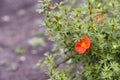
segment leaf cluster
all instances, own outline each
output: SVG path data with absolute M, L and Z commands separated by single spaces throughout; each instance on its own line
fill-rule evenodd
M 59 3 L 51 4 L 51 0 L 42 0 L 43 8 L 42 8 L 45 14 L 45 19 L 44 21 L 47 28 L 47 32 L 50 36 L 51 39 L 55 41 L 57 45 L 56 49 L 58 50 L 62 48 L 64 52 L 65 57 L 69 58 L 73 61 L 69 65 L 75 67 L 75 63 L 76 64 L 82 63 L 83 67 L 81 71 L 81 69 L 77 69 L 75 73 L 69 74 L 69 72 L 68 71 L 69 76 L 75 75 L 73 76 L 71 80 L 80 80 L 119 80 L 120 78 L 120 51 L 120 0 L 86 0 L 80 4 L 76 1 L 78 0 L 71 1 L 67 0 Z M 75 40 L 79 40 L 82 35 L 88 35 L 90 39 L 91 43 L 91 45 L 89 49 L 82 55 L 74 51 L 74 42 Z M 103 16 L 100 16 L 101 21 L 100 19 L 98 22 L 92 20 L 102 14 L 104 12 Z M 56 69 L 52 68 L 56 71 L 52 71 L 53 75 L 54 74 L 60 75 L 61 74 L 57 73 Z M 66 80 L 64 79 L 55 79 L 58 80 Z M 48 70 L 48 75 L 51 76 L 49 72 Z M 63 74 L 64 76 L 64 73 L 60 73 Z

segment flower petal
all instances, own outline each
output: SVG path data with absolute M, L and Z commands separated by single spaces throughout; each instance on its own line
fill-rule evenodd
M 85 35 L 83 37 L 82 35 L 82 39 L 86 44 L 86 48 L 87 50 L 90 46 L 90 42 L 89 38 Z
M 81 54 L 82 54 L 87 50 L 84 48 L 79 48 L 78 52 Z

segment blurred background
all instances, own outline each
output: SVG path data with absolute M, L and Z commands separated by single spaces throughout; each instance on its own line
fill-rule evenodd
M 45 30 L 45 28 L 41 26 L 40 25 L 42 21 L 41 19 L 42 17 L 42 15 L 41 15 L 36 12 L 36 8 L 38 8 L 37 1 L 38 0 L 0 0 L 0 80 L 47 80 L 47 76 L 46 76 L 41 68 L 35 66 L 39 59 L 41 59 L 45 56 L 42 55 L 47 51 L 51 51 L 50 50 L 52 47 L 52 42 L 48 40 L 48 36 L 46 36 L 44 32 Z M 60 0 L 52 0 L 52 2 L 58 1 L 62 1 Z

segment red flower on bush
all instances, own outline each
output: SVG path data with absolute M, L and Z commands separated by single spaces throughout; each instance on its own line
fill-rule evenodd
M 102 19 L 105 13 L 103 11 L 102 13 L 94 18 L 93 17 L 93 22 L 98 22 L 102 21 Z
M 86 50 L 87 49 L 90 47 L 90 41 L 88 37 L 89 36 L 83 35 L 80 40 L 75 42 L 75 47 L 74 47 L 76 52 L 80 52 L 78 53 L 83 54 Z

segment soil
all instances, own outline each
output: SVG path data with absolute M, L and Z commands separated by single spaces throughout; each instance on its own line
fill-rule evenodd
M 45 75 L 43 70 L 39 67 L 35 67 L 35 66 L 39 59 L 43 59 L 44 56 L 43 55 L 46 51 L 50 51 L 52 43 L 47 38 L 44 34 L 43 31 L 46 29 L 38 26 L 38 24 L 41 19 L 41 15 L 35 12 L 37 1 L 35 0 L 0 0 L 0 80 L 47 80 L 48 77 Z M 31 46 L 28 42 L 28 40 L 36 36 L 39 37 L 40 37 L 45 41 L 46 45 L 47 46 L 39 46 L 35 47 Z M 37 32 L 39 33 L 36 33 Z

